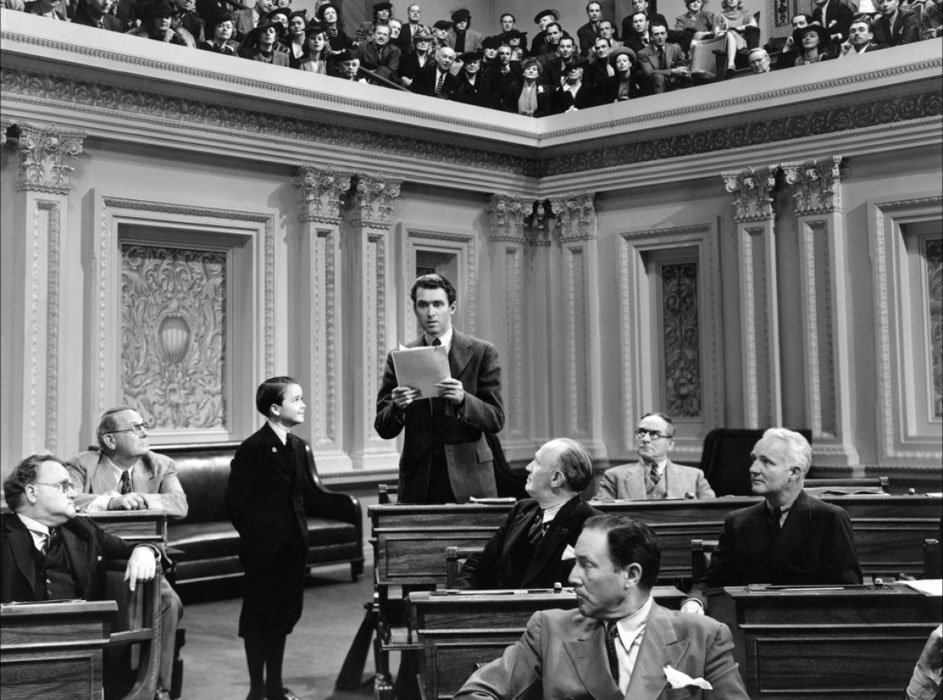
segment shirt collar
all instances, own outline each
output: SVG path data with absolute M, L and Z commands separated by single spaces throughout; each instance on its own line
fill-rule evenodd
M 32 533 L 36 533 L 48 536 L 50 531 L 48 526 L 28 516 L 18 512 L 18 516 L 28 530 Z
M 651 610 L 653 602 L 653 598 L 650 593 L 644 604 L 637 610 L 633 613 L 617 621 L 620 637 L 627 639 L 634 637 L 638 632 L 640 628 L 644 626 Z
M 447 353 L 450 349 L 454 329 L 450 327 L 447 332 L 440 336 L 439 337 L 442 346 L 446 348 Z M 433 343 L 434 338 L 430 337 L 429 335 L 424 333 L 424 338 L 426 345 L 431 346 Z
M 106 468 L 114 477 L 116 481 L 120 479 L 122 474 L 125 470 L 125 469 L 115 464 L 108 456 L 101 452 L 100 464 Z M 129 479 L 133 474 L 133 470 L 140 461 L 140 460 L 126 470 L 129 472 Z
M 287 438 L 290 432 L 278 424 L 268 419 L 268 424 L 272 429 L 282 444 L 287 444 Z

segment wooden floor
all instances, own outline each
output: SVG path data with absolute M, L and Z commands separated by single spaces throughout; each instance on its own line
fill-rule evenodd
M 338 672 L 364 614 L 363 604 L 372 598 L 373 569 L 371 564 L 356 584 L 350 582 L 349 565 L 314 570 L 317 576 L 310 579 L 306 590 L 303 617 L 288 640 L 284 668 L 284 682 L 303 700 L 361 700 L 372 695 L 373 656 L 369 656 L 364 676 L 369 682 L 363 686 L 361 693 L 335 692 L 334 685 Z M 237 635 L 241 596 L 239 583 L 228 583 L 198 588 L 185 587 L 180 591 L 185 607 L 182 624 L 186 629 L 186 645 L 182 651 L 185 667 L 181 700 L 240 700 L 246 696 L 249 687 L 242 641 Z

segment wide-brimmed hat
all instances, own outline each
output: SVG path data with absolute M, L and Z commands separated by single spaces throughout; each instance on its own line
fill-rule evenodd
M 450 20 L 438 20 L 433 24 L 433 28 L 438 29 L 442 29 L 447 30 L 452 28 L 453 24 Z
M 220 9 L 208 17 L 206 24 L 207 28 L 211 30 L 220 24 L 227 21 L 236 22 L 233 13 Z
M 520 40 L 522 44 L 526 42 L 527 36 L 527 32 L 524 32 L 517 29 L 513 29 L 503 33 L 501 36 L 502 41 L 509 43 L 511 40 L 516 39 Z
M 482 53 L 478 51 L 469 51 L 461 54 L 456 57 L 463 63 L 465 63 L 477 61 L 481 61 L 482 57 Z
M 424 29 L 413 35 L 412 40 L 414 44 L 422 41 L 426 41 L 431 42 L 435 39 L 431 34 Z
M 534 18 L 534 23 L 539 24 L 541 18 L 550 14 L 555 20 L 559 20 L 560 14 L 556 9 L 545 9 L 536 14 Z
M 148 9 L 145 16 L 150 19 L 175 16 L 178 12 L 178 10 L 170 0 L 155 0 Z
M 338 6 L 333 3 L 326 3 L 320 6 L 317 10 L 316 15 L 319 20 L 323 21 L 324 14 L 327 9 L 333 9 L 338 17 L 340 16 L 340 10 Z
M 803 35 L 809 32 L 814 32 L 818 34 L 820 46 L 827 47 L 830 42 L 830 34 L 825 28 L 818 24 L 811 24 L 793 31 L 793 40 L 796 46 L 801 50 L 802 46 L 801 39 Z
M 266 14 L 266 19 L 277 22 L 279 25 L 283 24 L 274 18 L 278 15 L 282 15 L 287 19 L 291 16 L 291 10 L 288 8 L 276 8 Z
M 451 19 L 453 23 L 457 23 L 470 20 L 471 16 L 469 10 L 464 8 L 454 11 L 451 15 Z
M 393 4 L 389 2 L 381 2 L 373 4 L 373 11 L 374 13 L 385 10 L 392 11 Z
M 608 57 L 608 60 L 613 67 L 615 67 L 616 60 L 619 55 L 627 55 L 629 58 L 632 65 L 637 65 L 637 56 L 635 51 L 629 47 L 621 46 L 622 47 L 617 47 L 611 51 Z

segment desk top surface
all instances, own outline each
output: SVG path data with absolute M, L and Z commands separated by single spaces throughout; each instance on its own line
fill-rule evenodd
M 105 613 L 109 614 L 117 611 L 117 604 L 114 600 L 98 601 L 70 600 L 62 601 L 28 602 L 17 602 L 0 605 L 0 616 L 8 618 L 31 616 L 58 616 L 72 614 Z

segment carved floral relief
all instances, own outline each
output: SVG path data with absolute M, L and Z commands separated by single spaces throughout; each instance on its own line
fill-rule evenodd
M 698 297 L 697 292 L 698 270 L 696 261 L 679 264 L 666 264 L 662 268 L 665 380 L 666 411 L 670 416 L 687 418 L 701 416 L 702 394 L 699 343 Z
M 926 242 L 925 253 L 928 285 L 927 296 L 929 307 L 929 313 L 932 379 L 932 415 L 937 418 L 943 417 L 943 355 L 943 306 L 943 240 L 937 239 Z
M 124 402 L 134 407 L 150 425 L 159 430 L 205 429 L 223 427 L 227 419 L 224 398 L 227 273 L 225 252 L 126 244 L 122 246 L 121 275 L 121 378 Z

